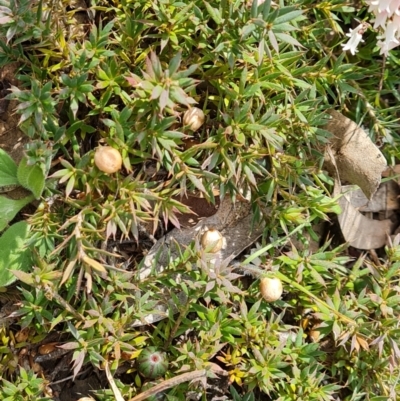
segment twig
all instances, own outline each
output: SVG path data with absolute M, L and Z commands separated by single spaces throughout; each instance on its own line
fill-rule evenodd
M 164 381 L 160 383 L 138 395 L 130 399 L 129 401 L 142 401 L 151 396 L 159 393 L 182 383 L 190 381 L 199 379 L 207 376 L 210 371 L 209 369 L 204 369 L 200 370 L 197 370 L 179 375 L 173 378 Z M 227 372 L 218 367 L 211 366 L 211 372 L 216 373 L 223 374 Z
M 76 377 L 86 374 L 91 368 L 90 366 L 89 368 L 83 371 L 79 372 L 75 375 L 72 375 L 64 378 L 57 381 L 50 382 L 49 384 L 52 385 L 58 384 L 72 379 L 73 380 L 75 380 Z
M 61 348 L 57 348 L 56 350 L 50 353 L 46 354 L 43 355 L 39 354 L 34 357 L 34 361 L 38 363 L 41 363 L 60 358 L 62 356 L 63 356 L 71 351 Z
M 77 311 L 65 300 L 47 284 L 44 284 L 43 287 L 45 294 L 46 298 L 50 299 L 51 300 L 53 299 L 61 306 L 78 320 L 80 321 L 84 321 L 86 319 Z

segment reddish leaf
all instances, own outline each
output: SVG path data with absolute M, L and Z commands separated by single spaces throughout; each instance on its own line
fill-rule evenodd
M 74 360 L 73 368 L 73 381 L 81 369 L 82 366 L 85 358 L 85 351 L 83 350 L 81 350 Z
M 67 343 L 59 346 L 59 348 L 65 349 L 67 350 L 71 350 L 76 349 L 80 347 L 80 344 L 77 342 L 69 342 L 71 343 Z

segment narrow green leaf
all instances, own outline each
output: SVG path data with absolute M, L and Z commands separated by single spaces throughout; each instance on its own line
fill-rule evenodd
M 278 38 L 282 41 L 286 43 L 304 48 L 296 39 L 289 35 L 285 33 L 277 33 L 276 31 L 275 36 Z
M 36 199 L 39 199 L 41 195 L 44 188 L 45 182 L 45 177 L 42 169 L 37 165 L 29 166 L 26 158 L 23 158 L 20 163 L 18 167 L 17 175 L 19 183 L 25 188 L 31 191 L 34 195 Z
M 272 46 L 277 53 L 279 53 L 279 46 L 273 31 L 271 30 L 269 30 L 268 33 L 268 37 Z
M 83 126 L 84 122 L 79 120 L 77 121 L 76 121 L 68 128 L 66 132 L 68 136 L 71 136 L 73 134 Z
M 193 64 L 195 65 L 192 65 L 188 68 L 186 70 L 180 71 L 171 76 L 172 79 L 177 80 L 178 80 L 189 77 L 191 75 L 197 70 L 199 66 L 198 64 Z M 181 86 L 181 83 L 180 84 Z
M 159 98 L 163 90 L 163 87 L 159 85 L 158 85 L 154 87 L 151 95 L 150 100 L 154 100 Z
M 258 0 L 253 0 L 251 8 L 251 17 L 253 18 L 257 17 L 258 4 Z
M 274 20 L 274 25 L 280 24 L 286 22 L 291 21 L 302 15 L 302 10 L 295 10 L 282 15 L 281 15 Z
M 28 273 L 25 272 L 25 271 L 13 269 L 14 270 L 10 270 L 10 272 L 14 277 L 15 275 L 15 280 L 12 281 L 18 280 L 26 284 L 30 285 L 34 285 L 34 278 L 32 274 Z
M 188 95 L 186 94 L 182 88 L 176 86 L 172 86 L 170 89 L 170 96 L 173 101 L 187 106 L 189 105 L 188 99 Z
M 244 27 L 242 33 L 242 40 L 246 40 L 257 27 L 253 24 L 249 24 Z
M 175 139 L 180 139 L 186 137 L 186 135 L 178 131 L 165 131 L 163 134 L 164 137 Z
M 215 22 L 215 23 L 219 25 L 223 23 L 220 12 L 218 9 L 212 7 L 208 2 L 204 1 L 205 7 L 206 5 L 207 10 L 211 17 Z
M 342 91 L 344 92 L 348 92 L 352 93 L 359 94 L 359 90 L 358 90 L 350 85 L 344 82 L 339 82 L 339 86 Z
M 195 185 L 195 187 L 204 193 L 208 193 L 207 192 L 203 184 L 196 176 L 192 174 L 188 174 L 187 176 L 190 181 Z
M 84 93 L 91 92 L 95 89 L 93 85 L 89 84 L 84 84 L 79 87 L 79 91 Z
M 169 90 L 165 89 L 164 88 L 160 95 L 159 102 L 160 112 L 163 111 L 167 104 L 169 99 Z
M 246 175 L 248 179 L 251 183 L 252 184 L 256 187 L 257 185 L 257 183 L 253 173 L 250 169 L 248 165 L 244 165 L 244 172 Z
M 252 124 L 246 124 L 244 128 L 247 130 L 251 130 L 258 131 L 266 128 L 265 125 L 263 125 L 254 123 Z
M 289 32 L 298 30 L 299 29 L 289 23 L 283 23 L 278 25 L 274 24 L 273 26 L 273 30 L 276 34 L 278 32 L 281 33 L 287 33 Z
M 161 64 L 158 57 L 157 56 L 154 52 L 151 52 L 150 57 L 151 66 L 154 72 L 155 76 L 156 79 L 159 80 L 161 79 L 163 73 L 162 69 Z
M 23 271 L 27 271 L 30 265 L 30 257 L 31 253 L 30 248 L 26 247 L 25 246 L 29 233 L 29 226 L 24 220 L 11 226 L 0 238 L 0 287 L 4 287 L 12 283 L 18 279 L 10 270 Z
M 271 4 L 271 0 L 265 0 L 264 4 L 263 5 L 263 19 L 266 21 L 269 15 Z
M 170 60 L 169 67 L 169 73 L 170 77 L 172 77 L 174 73 L 178 70 L 181 62 L 181 51 L 180 51 Z

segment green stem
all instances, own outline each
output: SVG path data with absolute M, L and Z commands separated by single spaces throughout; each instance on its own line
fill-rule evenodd
M 246 259 L 242 262 L 242 265 L 247 265 L 259 256 L 260 256 L 266 253 L 269 249 L 284 245 L 287 240 L 293 235 L 304 228 L 310 225 L 310 224 L 311 223 L 307 222 L 298 226 L 288 234 L 286 236 L 279 239 L 271 243 L 263 248 L 252 254 Z
M 275 276 L 280 279 L 284 282 L 289 284 L 302 292 L 307 295 L 311 298 L 318 304 L 323 307 L 328 309 L 340 319 L 345 322 L 354 326 L 357 326 L 357 323 L 353 319 L 349 318 L 338 311 L 324 301 L 323 301 L 316 296 L 314 294 L 298 283 L 296 281 L 292 280 L 283 274 L 279 272 L 274 272 Z
M 266 272 L 260 269 L 254 268 L 247 265 L 256 258 L 264 254 L 270 249 L 279 246 L 284 245 L 287 240 L 294 234 L 301 230 L 305 227 L 309 225 L 309 223 L 303 223 L 294 229 L 287 235 L 273 242 L 249 256 L 246 260 L 243 261 L 240 268 L 252 272 L 261 276 L 265 275 Z M 340 319 L 345 322 L 354 326 L 357 326 L 357 324 L 353 319 L 349 318 L 341 313 L 325 302 L 321 300 L 311 292 L 303 286 L 279 272 L 274 272 L 273 274 L 284 282 L 289 284 L 300 291 L 307 295 L 311 298 L 318 304 L 323 307 L 328 309 Z

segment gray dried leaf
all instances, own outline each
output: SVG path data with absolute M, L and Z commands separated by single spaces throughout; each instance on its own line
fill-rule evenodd
M 212 228 L 220 231 L 226 242 L 226 246 L 212 256 L 222 264 L 226 260 L 230 261 L 244 250 L 255 242 L 262 235 L 265 225 L 263 221 L 254 227 L 252 226 L 253 218 L 251 210 L 251 203 L 248 201 L 239 201 L 234 203 L 227 197 L 221 202 L 217 211 L 214 215 L 203 219 L 197 223 L 194 227 L 185 228 L 180 230 L 176 228 L 162 238 L 153 246 L 144 260 L 143 266 L 139 271 L 139 278 L 143 280 L 153 273 L 158 274 L 165 270 L 172 261 L 180 256 L 180 253 L 206 230 Z M 168 309 L 173 313 L 178 312 L 180 306 L 184 305 L 187 301 L 186 295 L 183 292 L 176 294 L 179 300 L 181 305 L 176 305 L 171 298 L 167 303 L 159 303 L 156 308 L 158 310 L 146 316 L 141 320 L 133 322 L 133 326 L 139 326 L 153 323 L 168 317 Z M 225 285 L 230 287 L 230 291 L 236 291 L 236 287 L 232 286 L 230 282 L 226 280 Z M 219 297 L 225 297 L 223 292 L 219 290 Z
M 329 111 L 331 118 L 324 128 L 333 134 L 330 143 L 336 166 L 333 165 L 330 155 L 325 154 L 325 167 L 331 174 L 335 174 L 334 170 L 337 168 L 341 182 L 345 181 L 359 186 L 369 200 L 376 191 L 381 181 L 381 174 L 385 170 L 387 163 L 383 155 L 377 147 L 371 140 L 363 129 L 362 129 L 354 122 L 335 110 Z
M 396 224 L 389 219 L 383 220 L 374 220 L 367 217 L 357 210 L 345 196 L 342 196 L 338 202 L 343 212 L 338 217 L 342 233 L 346 241 L 352 246 L 359 249 L 368 250 L 380 248 L 385 245 L 388 237 L 393 230 Z

